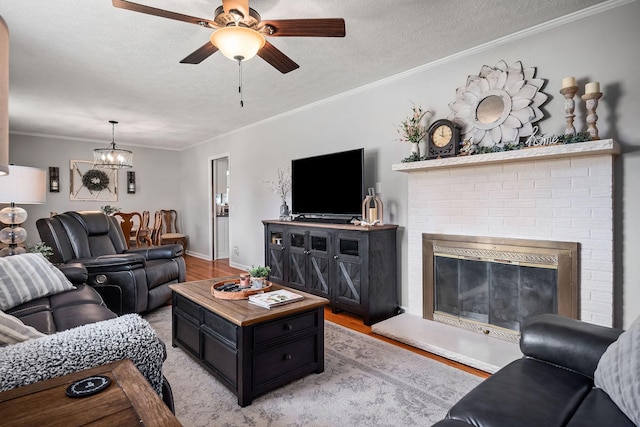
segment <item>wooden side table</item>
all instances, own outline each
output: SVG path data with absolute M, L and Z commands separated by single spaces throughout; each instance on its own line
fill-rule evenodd
M 176 426 L 182 426 L 131 361 L 127 359 L 71 374 L 17 388 L 0 393 L 0 424 L 14 426 L 35 426 L 39 425 L 68 427 L 88 424 L 110 426 L 116 425 Z M 77 398 L 68 397 L 65 392 L 70 383 L 95 375 L 103 375 L 111 378 L 111 384 L 104 390 L 92 396 Z

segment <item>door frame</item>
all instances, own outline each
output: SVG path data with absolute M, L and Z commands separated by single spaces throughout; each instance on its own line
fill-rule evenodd
M 214 196 L 214 182 L 216 175 L 216 170 L 214 166 L 214 161 L 224 158 L 228 158 L 229 181 L 230 183 L 231 168 L 230 153 L 228 152 L 212 156 L 207 158 L 208 166 L 208 202 L 209 234 L 208 245 L 209 257 L 211 261 L 215 261 L 215 252 L 214 243 L 216 236 L 214 223 L 216 219 L 216 214 L 214 208 L 215 201 Z M 229 220 L 229 229 L 231 229 L 231 224 Z M 231 257 L 231 252 L 228 256 Z M 229 237 L 231 234 L 229 231 Z

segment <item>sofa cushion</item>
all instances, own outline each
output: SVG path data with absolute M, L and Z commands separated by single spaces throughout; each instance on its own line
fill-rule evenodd
M 0 346 L 11 344 L 28 340 L 28 339 L 41 337 L 45 335 L 30 326 L 25 325 L 21 320 L 0 310 Z
M 0 258 L 0 310 L 6 310 L 34 299 L 74 289 L 73 285 L 67 279 L 62 272 L 45 259 L 43 255 L 35 253 L 23 254 Z
M 599 362 L 594 377 L 595 385 L 603 389 L 626 416 L 637 425 L 640 425 L 640 316 L 632 324 L 629 329 L 622 333 L 618 339 L 608 347 Z
M 111 319 L 116 317 L 115 313 L 108 309 L 97 292 L 88 285 L 77 285 L 76 289 L 46 297 L 33 300 L 10 309 L 7 313 L 19 318 L 22 322 L 35 328 L 39 331 L 50 334 L 85 324 Z
M 477 426 L 490 426 L 507 425 L 511 427 L 534 426 L 556 427 L 565 426 L 581 402 L 592 388 L 592 380 L 588 377 L 535 359 L 523 358 L 510 363 L 472 390 L 450 409 L 448 417 Z
M 593 388 L 592 390 L 583 401 L 578 409 L 566 427 L 586 427 L 590 426 L 597 427 L 607 426 L 624 427 L 634 427 L 635 425 L 620 410 L 604 391 L 598 388 Z

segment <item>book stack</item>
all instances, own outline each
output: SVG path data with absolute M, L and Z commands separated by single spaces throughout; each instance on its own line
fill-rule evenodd
M 273 291 L 258 294 L 250 295 L 248 299 L 249 303 L 265 308 L 270 308 L 297 301 L 302 300 L 303 296 L 287 290 L 282 289 Z

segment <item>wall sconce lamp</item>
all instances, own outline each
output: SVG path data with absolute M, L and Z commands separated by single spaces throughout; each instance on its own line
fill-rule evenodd
M 60 192 L 60 181 L 59 168 L 57 167 L 49 167 L 49 191 L 53 193 L 57 193 Z
M 136 193 L 135 172 L 133 171 L 128 171 L 127 174 L 127 193 L 130 194 L 134 194 Z

